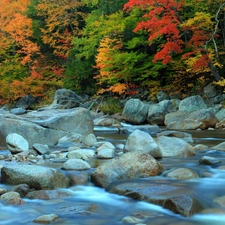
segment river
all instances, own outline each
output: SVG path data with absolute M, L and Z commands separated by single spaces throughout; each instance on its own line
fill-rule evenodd
M 225 197 L 223 207 L 218 205 L 213 202 L 214 199 L 225 196 L 225 170 L 217 169 L 218 166 L 225 164 L 225 152 L 210 150 L 205 151 L 197 151 L 195 157 L 185 158 L 164 158 L 159 161 L 167 172 L 170 168 L 176 168 L 183 167 L 190 168 L 197 172 L 201 178 L 184 181 L 169 179 L 162 175 L 154 177 L 134 180 L 134 182 L 148 182 L 158 184 L 169 184 L 175 186 L 179 186 L 184 193 L 191 193 L 204 204 L 204 210 L 200 213 L 188 218 L 175 214 L 159 206 L 145 202 L 133 200 L 129 198 L 110 193 L 103 189 L 96 187 L 90 182 L 82 186 L 74 186 L 67 189 L 73 196 L 64 198 L 51 200 L 33 200 L 24 198 L 25 203 L 17 206 L 11 205 L 6 205 L 0 202 L 0 225 L 15 224 L 21 225 L 28 224 L 34 224 L 32 221 L 41 215 L 54 213 L 60 217 L 51 224 L 60 225 L 98 225 L 129 224 L 122 221 L 124 217 L 133 216 L 143 219 L 144 221 L 138 224 L 171 225 L 206 225 L 211 224 L 216 225 L 225 223 Z M 212 131 L 187 131 L 193 135 L 194 141 L 193 145 L 200 144 L 204 144 L 210 147 L 225 141 L 224 131 L 220 130 L 214 130 Z M 95 134 L 103 137 L 114 144 L 125 143 L 127 135 L 118 134 L 118 130 L 105 127 L 96 127 Z M 221 164 L 213 166 L 199 165 L 198 162 L 203 155 L 208 155 L 220 159 Z M 91 164 L 95 166 L 101 163 L 101 160 L 97 160 Z M 10 190 L 10 186 L 0 184 L 0 188 L 6 188 Z

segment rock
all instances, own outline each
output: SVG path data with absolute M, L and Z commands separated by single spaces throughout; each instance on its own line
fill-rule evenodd
M 73 195 L 71 192 L 64 190 L 38 190 L 36 191 L 32 191 L 28 193 L 25 197 L 29 199 L 36 199 L 49 200 L 62 198 L 74 196 Z
M 72 159 L 82 159 L 84 160 L 89 159 L 95 156 L 95 151 L 91 149 L 82 149 L 78 150 L 73 150 L 68 152 L 67 157 L 67 158 Z
M 98 159 L 110 159 L 114 157 L 115 151 L 114 149 L 106 148 L 104 149 L 102 149 L 98 151 L 97 156 Z
M 216 124 L 215 128 L 218 129 L 224 129 L 225 127 L 225 119 L 222 119 L 221 121 Z
M 215 115 L 219 122 L 225 119 L 225 108 L 221 108 L 216 114 L 217 115 Z
M 80 159 L 69 159 L 63 164 L 62 169 L 69 170 L 83 170 L 90 169 L 91 167 L 88 163 Z
M 112 143 L 108 142 L 97 142 L 95 145 L 96 148 L 97 146 L 96 152 L 98 152 L 103 149 L 113 149 L 114 151 L 115 147 Z
M 215 127 L 215 126 L 218 121 L 217 119 L 213 108 L 207 108 L 209 109 L 204 109 L 193 112 L 189 115 L 188 119 L 191 119 L 196 120 L 203 123 L 200 127 L 200 129 L 206 129 L 210 127 Z
M 24 151 L 29 151 L 29 143 L 20 135 L 16 133 L 12 133 L 8 134 L 6 138 L 6 142 L 7 146 L 12 153 L 16 153 Z
M 165 115 L 169 113 L 177 111 L 177 109 L 175 105 L 174 105 L 172 100 L 164 100 L 156 104 L 150 105 L 148 111 L 147 121 L 151 124 L 164 125 Z
M 0 199 L 3 200 L 9 199 L 20 198 L 20 194 L 18 192 L 10 191 L 11 192 L 6 192 L 6 193 L 1 195 Z
M 182 139 L 174 137 L 160 136 L 158 137 L 157 138 L 157 142 L 163 157 L 189 157 L 195 155 L 195 152 L 193 147 L 188 143 Z
M 172 130 L 174 129 L 179 130 L 179 129 L 184 130 L 195 130 L 201 127 L 203 127 L 204 124 L 201 122 L 196 120 L 190 119 L 186 119 L 182 121 L 172 122 L 167 125 L 167 129 Z
M 74 170 L 66 170 L 66 176 L 69 178 L 70 182 L 70 186 L 81 185 L 82 185 L 86 184 L 89 180 L 89 172 L 85 170 L 80 171 Z
M 20 194 L 21 197 L 23 197 L 28 193 L 30 188 L 29 187 L 27 184 L 21 184 L 14 186 L 12 190 Z
M 176 137 L 182 139 L 187 142 L 192 143 L 193 143 L 193 139 L 191 134 L 185 132 L 175 131 L 164 131 L 162 132 L 157 134 L 157 137 L 162 136 L 172 137 Z
M 21 115 L 27 113 L 27 111 L 23 108 L 13 108 L 15 109 L 11 109 L 10 112 L 11 113 L 17 115 Z
M 208 156 L 204 156 L 199 160 L 199 164 L 202 165 L 212 165 L 216 164 L 221 163 L 221 161 L 213 157 Z
M 205 150 L 209 149 L 209 147 L 205 145 L 202 144 L 198 144 L 194 146 L 194 150 L 196 151 L 197 150 Z
M 127 101 L 123 110 L 122 117 L 123 115 L 124 120 L 132 124 L 140 124 L 144 122 L 146 120 L 148 111 L 148 106 L 138 99 L 131 99 Z
M 208 98 L 212 98 L 219 94 L 217 90 L 213 84 L 211 83 L 209 84 L 206 86 L 205 85 L 203 92 L 205 97 L 206 96 Z
M 212 149 L 223 151 L 225 151 L 225 142 L 223 142 L 217 145 L 212 147 Z
M 54 169 L 33 165 L 8 165 L 2 167 L 1 172 L 2 183 L 7 184 L 17 185 L 22 183 L 27 185 L 31 188 L 38 189 L 36 190 L 43 189 L 48 189 L 63 188 L 68 187 L 69 181 L 69 179 L 62 173 L 61 172 Z
M 158 158 L 162 157 L 162 153 L 161 153 L 158 145 L 155 141 L 149 134 L 139 130 L 136 130 L 128 136 L 124 149 L 124 152 L 141 150 L 142 151 L 147 152 L 152 156 L 156 158 Z
M 59 139 L 72 133 L 78 133 L 82 135 L 86 135 L 93 132 L 93 121 L 88 110 L 83 108 L 75 108 L 77 109 L 59 110 L 54 110 L 34 111 L 21 116 L 17 116 L 10 114 L 5 114 L 7 115 L 0 114 L 0 142 L 4 145 L 7 135 L 11 133 L 16 133 L 24 137 L 28 141 L 30 148 L 38 139 L 39 144 L 46 144 L 49 146 L 53 146 L 57 143 Z
M 55 94 L 53 103 L 49 106 L 49 108 L 58 109 L 69 109 L 77 107 L 79 107 L 82 102 L 82 98 L 79 96 L 74 92 L 68 89 L 60 89 L 56 91 Z
M 123 154 L 123 155 L 106 162 L 103 164 L 97 167 L 91 175 L 91 180 L 97 185 L 101 187 L 106 187 L 110 185 L 112 183 L 116 181 L 134 178 L 142 178 L 151 176 L 155 176 L 162 173 L 163 169 L 162 165 L 159 163 L 151 156 L 147 153 L 142 151 L 132 151 L 134 152 L 130 152 Z
M 28 109 L 32 107 L 32 105 L 34 105 L 38 103 L 38 98 L 36 98 L 31 95 L 27 95 L 21 98 L 17 101 L 16 106 L 18 108 Z
M 92 133 L 89 134 L 83 137 L 82 142 L 83 144 L 90 147 L 94 145 L 97 141 L 96 136 Z
M 170 178 L 182 180 L 187 180 L 192 179 L 199 178 L 198 174 L 194 171 L 190 169 L 186 168 L 176 168 L 178 169 L 173 169 L 169 171 L 165 174 L 165 176 Z
M 225 207 L 225 196 L 220 196 L 222 197 L 218 197 L 213 200 L 213 202 L 223 207 Z
M 64 143 L 66 142 L 70 142 L 81 143 L 82 141 L 83 136 L 81 134 L 77 133 L 71 133 L 63 137 L 58 140 L 58 144 Z
M 120 122 L 117 120 L 113 118 L 108 118 L 104 116 L 103 116 L 99 118 L 95 118 L 94 121 L 94 125 L 97 126 L 116 126 L 114 125 L 120 126 Z
M 135 224 L 137 224 L 142 222 L 145 220 L 137 218 L 133 216 L 127 216 L 122 219 L 122 223 Z
M 176 187 L 171 185 L 163 184 L 153 184 L 148 181 L 131 181 L 129 182 L 125 182 L 113 185 L 110 187 L 109 192 L 116 193 L 114 194 L 124 195 L 133 199 L 138 200 L 144 201 L 159 205 L 175 213 L 186 217 L 191 216 L 200 211 L 200 204 L 196 199 L 191 196 L 182 193 L 181 187 Z
M 54 220 L 58 219 L 58 216 L 55 214 L 50 214 L 46 215 L 43 215 L 39 217 L 32 221 L 35 223 L 40 223 L 44 224 L 53 222 Z
M 171 123 L 179 123 L 183 121 L 188 118 L 188 117 L 190 114 L 190 113 L 183 111 L 175 111 L 177 112 L 172 112 L 165 115 L 165 122 L 164 120 L 165 125 L 167 125 Z
M 164 100 L 168 100 L 169 98 L 168 94 L 167 93 L 163 91 L 159 91 L 156 95 L 156 97 L 158 101 L 159 102 L 160 102 Z
M 154 124 L 155 125 L 139 125 L 127 126 L 121 127 L 119 128 L 119 132 L 122 134 L 129 134 L 136 130 L 139 130 L 147 133 L 150 134 L 150 135 L 159 133 L 161 130 L 158 125 Z
M 182 100 L 179 105 L 179 111 L 182 111 L 191 112 L 203 109 L 206 109 L 207 107 L 204 101 L 200 95 L 196 95 L 194 96 L 188 97 Z
M 35 145 L 34 143 L 32 147 L 38 152 L 38 153 L 42 155 L 49 154 L 50 153 L 50 149 L 49 149 L 48 145 L 46 145 L 35 143 Z

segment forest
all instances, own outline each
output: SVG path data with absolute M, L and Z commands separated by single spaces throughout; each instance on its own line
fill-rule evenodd
M 11 103 L 28 94 L 47 99 L 59 88 L 68 88 L 79 94 L 84 93 L 92 96 L 101 95 L 120 97 L 124 97 L 140 93 L 152 99 L 159 90 L 169 91 L 170 95 L 178 94 L 182 97 L 193 94 L 200 93 L 205 85 L 212 82 L 220 86 L 225 86 L 225 1 L 218 0 L 72 0 L 0 0 L 1 5 L 0 10 L 0 104 Z

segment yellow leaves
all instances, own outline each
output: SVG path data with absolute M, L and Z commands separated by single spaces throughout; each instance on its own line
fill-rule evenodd
M 189 19 L 182 24 L 181 26 L 184 27 L 190 27 L 194 26 L 196 28 L 194 29 L 198 29 L 211 30 L 213 27 L 212 17 L 209 13 L 201 12 L 196 12 L 194 17 Z

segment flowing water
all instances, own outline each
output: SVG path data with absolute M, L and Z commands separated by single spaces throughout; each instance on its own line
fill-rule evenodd
M 148 182 L 152 184 L 169 184 L 180 188 L 183 192 L 194 195 L 203 205 L 205 212 L 200 213 L 188 218 L 175 214 L 159 206 L 145 202 L 136 201 L 129 198 L 110 193 L 103 189 L 96 187 L 90 182 L 82 186 L 73 186 L 66 190 L 71 193 L 71 197 L 51 200 L 32 200 L 24 198 L 25 203 L 17 206 L 11 205 L 6 205 L 0 202 L 0 225 L 15 224 L 21 225 L 28 224 L 34 224 L 32 221 L 41 215 L 54 213 L 60 217 L 51 224 L 60 225 L 92 225 L 129 224 L 121 221 L 125 216 L 133 216 L 144 219 L 140 224 L 179 225 L 185 225 L 194 224 L 205 225 L 212 224 L 216 225 L 225 223 L 225 197 L 224 200 L 224 207 L 215 204 L 213 200 L 219 197 L 225 196 L 225 170 L 216 168 L 221 165 L 225 165 L 225 152 L 210 150 L 207 151 L 197 151 L 196 156 L 188 158 L 163 158 L 160 161 L 166 171 L 175 168 L 183 167 L 190 168 L 198 173 L 201 178 L 185 181 L 169 179 L 162 175 L 154 177 L 142 179 L 136 179 L 136 182 Z M 212 131 L 190 131 L 194 139 L 194 145 L 199 144 L 204 144 L 210 147 L 225 141 L 224 131 L 218 130 Z M 97 136 L 101 136 L 114 144 L 124 144 L 127 137 L 127 135 L 118 134 L 117 129 L 111 129 L 104 127 L 94 129 Z M 203 155 L 208 155 L 220 159 L 221 163 L 214 166 L 199 165 L 198 162 Z M 101 163 L 101 160 L 97 160 L 91 164 L 95 166 Z M 0 188 L 7 188 L 9 191 L 11 187 L 0 184 Z

